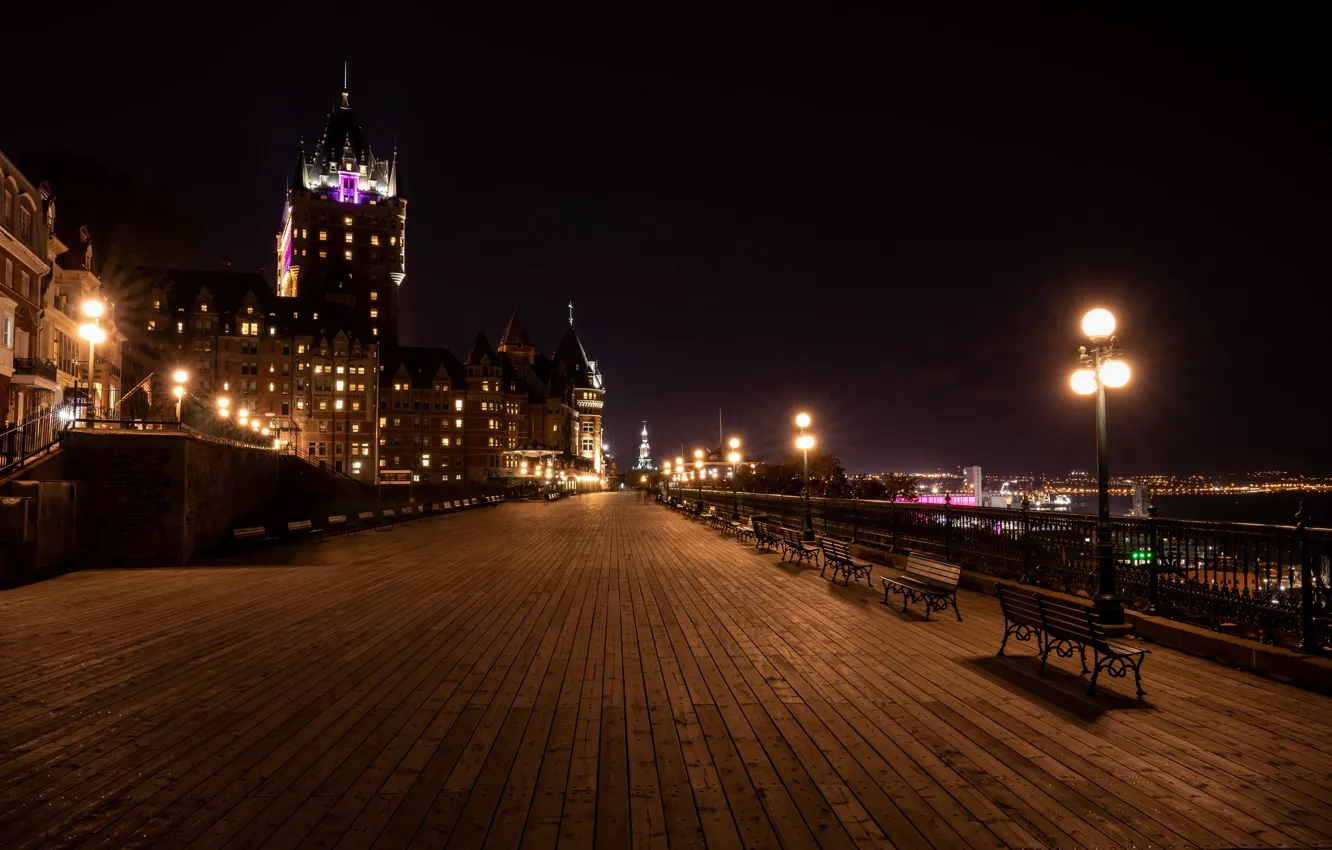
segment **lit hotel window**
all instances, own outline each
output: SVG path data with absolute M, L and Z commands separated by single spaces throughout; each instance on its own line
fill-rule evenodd
M 378 309 L 372 308 L 369 312 L 370 318 L 378 318 Z
M 344 233 L 345 237 L 345 243 L 353 243 L 353 234 L 350 230 Z
M 377 327 L 372 327 L 372 335 L 376 336 L 378 335 L 378 331 Z
M 335 410 L 339 410 L 343 409 L 343 400 L 338 398 L 335 402 Z
M 340 392 L 344 391 L 345 387 L 345 382 L 342 380 L 337 380 L 335 383 L 335 387 L 336 391 Z
M 276 333 L 276 326 L 270 326 L 269 328 L 269 332 L 270 336 L 274 336 Z
M 422 466 L 428 467 L 430 463 L 430 458 L 429 454 L 423 454 L 421 457 L 421 462 Z
M 396 235 L 390 237 L 390 244 L 394 246 L 398 245 L 397 244 L 397 236 Z
M 459 411 L 463 410 L 464 403 L 463 399 L 459 398 L 454 400 L 455 410 Z
M 377 292 L 372 290 L 370 293 L 370 300 L 375 301 L 379 298 Z
M 302 227 L 301 233 L 301 237 L 303 238 L 307 238 L 308 234 L 307 229 L 303 228 Z
M 319 241 L 327 241 L 327 231 L 321 230 L 319 233 Z
M 379 246 L 379 236 L 376 234 L 371 234 L 371 246 Z
M 463 420 L 461 419 L 456 419 L 455 422 L 455 427 L 458 428 L 462 428 L 463 426 Z
M 353 223 L 353 218 L 349 216 L 344 216 L 344 224 L 350 227 Z
M 339 374 L 343 374 L 344 372 L 344 367 L 340 365 L 336 367 L 336 373 Z
M 344 250 L 344 258 L 349 261 L 353 259 L 353 253 L 351 249 Z
M 184 322 L 177 322 L 177 333 L 183 333 L 184 329 Z
M 321 258 L 325 258 L 327 257 L 327 253 L 326 251 L 321 249 L 319 252 L 319 257 Z
M 200 307 L 200 311 L 203 312 L 207 312 L 208 310 L 208 305 L 206 304 L 201 304 Z

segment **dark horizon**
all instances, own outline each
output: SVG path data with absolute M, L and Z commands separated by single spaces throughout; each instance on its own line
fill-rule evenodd
M 408 209 L 408 276 L 402 290 L 402 343 L 466 349 L 479 327 L 497 340 L 515 304 L 547 352 L 558 342 L 571 298 L 580 337 L 607 377 L 607 435 L 622 470 L 637 460 L 639 423 L 647 419 L 656 460 L 717 442 L 717 409 L 751 452 L 773 460 L 789 450 L 796 411 L 811 412 L 819 445 L 857 473 L 979 464 L 988 469 L 1094 469 L 1092 403 L 1068 390 L 1082 312 L 1096 305 L 1115 311 L 1134 380 L 1109 400 L 1111 473 L 1212 473 L 1269 469 L 1329 475 L 1331 403 L 1319 375 L 1332 334 L 1321 308 L 1326 275 L 1326 120 L 1318 108 L 1312 27 L 1293 21 L 1072 16 L 943 21 L 886 15 L 764 21 L 614 11 L 498 22 L 396 16 L 389 40 L 376 51 L 311 42 L 302 9 L 281 4 L 250 16 L 199 11 L 128 50 L 119 15 L 96 11 L 65 31 L 58 58 L 16 66 L 9 115 L 0 143 L 5 152 L 68 151 L 104 161 L 146 186 L 164 184 L 203 232 L 201 266 L 230 255 L 237 270 L 273 272 L 274 239 L 298 142 L 317 137 L 349 61 L 351 103 L 376 152 L 398 148 Z M 79 194 L 56 174 L 27 173 L 71 200 Z

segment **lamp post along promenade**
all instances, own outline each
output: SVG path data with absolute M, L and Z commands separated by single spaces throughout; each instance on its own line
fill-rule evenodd
M 1093 602 L 1103 624 L 1116 625 L 1124 623 L 1123 602 L 1117 591 L 1109 506 L 1107 444 L 1106 388 L 1121 388 L 1129 382 L 1130 368 L 1121 358 L 1122 353 L 1113 334 L 1117 322 L 1108 310 L 1096 308 L 1087 313 L 1082 320 L 1082 329 L 1092 346 L 1079 347 L 1078 360 L 1080 368 L 1070 377 L 1073 391 L 1083 395 L 1095 394 L 1098 500 L 1096 547 L 1098 570 L 1098 587 Z
M 804 505 L 802 538 L 807 541 L 814 541 L 814 533 L 810 503 L 810 491 L 808 461 L 808 450 L 814 446 L 814 438 L 806 432 L 812 420 L 807 413 L 799 413 L 795 421 L 800 432 L 795 445 L 802 451 L 803 463 L 803 476 L 804 480 L 803 493 Z
M 741 456 L 739 452 L 740 442 L 739 438 L 731 438 L 729 445 L 731 450 L 727 458 L 731 467 L 730 471 L 732 495 L 732 520 L 739 522 L 738 496 L 737 491 L 736 474 L 737 464 L 741 461 Z

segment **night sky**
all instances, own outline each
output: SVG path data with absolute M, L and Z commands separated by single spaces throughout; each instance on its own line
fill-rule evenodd
M 62 4 L 59 25 L 33 23 L 30 62 L 7 62 L 0 145 L 9 154 L 56 148 L 100 157 L 147 184 L 165 181 L 207 234 L 198 266 L 273 271 L 273 241 L 299 138 L 313 148 L 349 60 L 351 102 L 378 155 L 399 147 L 401 192 L 409 201 L 403 341 L 449 346 L 464 357 L 479 327 L 496 342 L 515 304 L 548 352 L 559 341 L 571 297 L 580 337 L 608 380 L 608 436 L 623 467 L 636 458 L 639 421 L 648 419 L 657 458 L 717 439 L 717 408 L 751 451 L 773 458 L 787 449 L 794 412 L 809 410 L 821 445 L 855 472 L 981 464 L 997 473 L 1093 468 L 1092 404 L 1067 390 L 1082 311 L 1099 304 L 1116 311 L 1135 378 L 1110 400 L 1114 472 L 1210 472 L 1283 469 L 1332 474 L 1327 188 L 1328 138 L 1318 28 L 1298 19 L 1190 17 L 973 18 L 837 17 L 807 5 L 801 18 L 777 18 L 774 6 L 730 19 L 606 11 L 537 19 L 519 6 L 492 20 L 465 20 L 450 11 L 413 19 L 402 4 L 271 4 L 151 28 L 106 9 L 83 16 Z M 60 197 L 60 174 L 29 173 L 50 182 Z

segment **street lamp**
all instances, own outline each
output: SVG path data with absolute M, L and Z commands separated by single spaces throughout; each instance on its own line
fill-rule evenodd
M 227 418 L 229 414 L 228 405 L 229 407 L 229 399 L 225 396 L 219 396 L 216 401 L 219 411 L 219 415 L 223 418 Z
M 694 453 L 698 485 L 697 486 L 700 512 L 703 505 L 703 497 L 702 492 L 704 473 L 703 474 L 704 460 L 703 462 L 704 453 L 702 449 L 696 449 Z
M 184 385 L 188 378 L 188 374 L 185 370 L 179 369 L 173 373 L 173 378 L 175 385 L 172 392 L 176 399 L 176 413 L 178 425 L 181 421 L 182 402 L 184 393 Z
M 663 460 L 662 479 L 665 486 L 665 497 L 668 501 L 670 497 L 670 484 L 672 473 L 672 463 L 668 460 Z
M 731 465 L 731 485 L 733 501 L 732 521 L 739 521 L 738 499 L 736 487 L 736 475 L 735 477 L 736 465 L 741 461 L 741 456 L 738 450 L 740 446 L 740 440 L 737 438 L 733 438 L 728 442 L 731 450 L 727 457 Z
M 1113 334 L 1116 326 L 1115 317 L 1107 310 L 1098 307 L 1087 313 L 1082 320 L 1082 328 L 1092 347 L 1080 346 L 1078 356 L 1078 368 L 1071 377 L 1072 390 L 1081 395 L 1095 395 L 1098 489 L 1098 512 L 1096 542 L 1098 570 L 1098 587 L 1093 602 L 1103 624 L 1116 625 L 1124 622 L 1123 603 L 1117 592 L 1109 506 L 1107 448 L 1106 387 L 1117 388 L 1125 386 L 1130 379 L 1130 368 L 1121 358 L 1122 353 Z
M 800 431 L 795 445 L 803 452 L 804 500 L 804 511 L 802 536 L 805 541 L 814 541 L 814 533 L 811 514 L 808 460 L 808 450 L 814 446 L 814 438 L 806 432 L 812 421 L 809 415 L 802 412 L 796 418 L 795 422 Z

